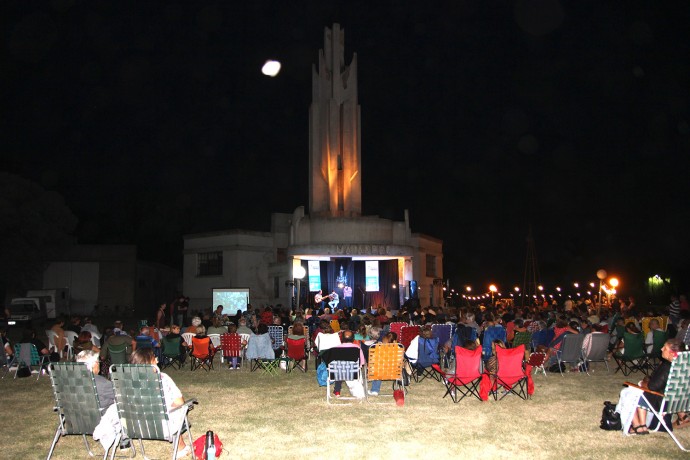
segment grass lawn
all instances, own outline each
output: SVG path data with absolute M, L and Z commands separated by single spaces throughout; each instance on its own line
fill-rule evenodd
M 217 362 L 214 371 L 166 370 L 187 398 L 195 397 L 200 402 L 190 414 L 194 439 L 213 429 L 226 446 L 223 457 L 244 458 L 511 458 L 622 458 L 653 459 L 686 457 L 666 433 L 625 437 L 619 432 L 603 431 L 598 427 L 604 400 L 617 401 L 623 380 L 640 380 L 640 374 L 634 374 L 627 379 L 620 374 L 607 373 L 602 364 L 594 365 L 594 374 L 535 375 L 536 390 L 533 399 L 525 401 L 509 394 L 503 401 L 482 402 L 467 398 L 456 404 L 445 397 L 443 385 L 431 379 L 411 384 L 404 407 L 397 407 L 391 398 L 380 397 L 346 406 L 328 406 L 325 399 L 325 389 L 317 385 L 313 368 L 306 374 L 298 371 L 273 377 L 256 372 L 227 370 Z M 46 456 L 57 424 L 49 378 L 12 380 L 11 375 L 0 381 L 0 440 L 3 450 L 0 459 L 38 459 Z M 60 438 L 53 459 L 88 458 L 80 435 Z M 173 448 L 169 443 L 149 441 L 145 443 L 148 456 L 163 459 L 170 458 Z M 684 444 L 690 444 L 690 429 L 681 429 L 676 433 Z M 96 445 L 96 454 L 103 451 Z

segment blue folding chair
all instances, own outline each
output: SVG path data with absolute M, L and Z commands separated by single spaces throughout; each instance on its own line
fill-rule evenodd
M 482 344 L 482 360 L 488 360 L 492 355 L 492 342 L 497 339 L 501 340 L 505 343 L 507 339 L 507 334 L 505 328 L 499 325 L 489 326 L 486 330 L 485 328 Z

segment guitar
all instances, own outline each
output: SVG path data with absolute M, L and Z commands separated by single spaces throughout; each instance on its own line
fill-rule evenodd
M 319 293 L 318 292 L 315 296 L 315 303 L 321 303 L 323 299 L 323 296 Z

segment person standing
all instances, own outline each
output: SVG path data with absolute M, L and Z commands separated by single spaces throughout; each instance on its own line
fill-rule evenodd
M 353 303 L 353 291 L 351 286 L 347 285 L 345 285 L 343 289 L 343 296 L 347 310 L 350 311 L 352 307 Z

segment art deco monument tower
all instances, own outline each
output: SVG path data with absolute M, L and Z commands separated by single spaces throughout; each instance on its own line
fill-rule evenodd
M 360 109 L 357 96 L 357 57 L 355 53 L 349 66 L 345 65 L 344 54 L 344 32 L 337 23 L 332 29 L 326 28 L 324 35 L 324 48 L 319 53 L 318 69 L 313 66 L 312 101 L 309 114 L 310 132 L 310 153 L 309 212 L 312 216 L 331 217 L 357 217 L 361 215 L 361 166 L 360 133 Z

